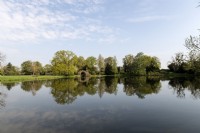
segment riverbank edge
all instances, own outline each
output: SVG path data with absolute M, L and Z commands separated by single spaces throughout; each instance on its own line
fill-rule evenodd
M 47 75 L 49 76 L 43 75 L 45 76 L 39 75 L 40 76 L 32 75 L 18 75 L 16 76 L 0 76 L 0 83 L 6 83 L 17 82 L 32 81 L 48 80 L 59 79 L 65 79 L 76 78 L 80 78 L 80 75 L 66 76 L 61 76 Z M 92 75 L 89 77 L 93 78 L 97 78 L 109 76 L 116 77 L 116 75 Z
M 0 76 L 0 81 L 1 83 L 10 82 L 19 82 L 28 81 L 43 80 L 47 80 L 58 79 L 71 78 L 75 78 L 75 76 L 48 76 L 44 75 L 46 76 L 43 76 L 39 75 L 41 76 L 29 75 L 20 75 L 16 76 Z
M 20 75 L 16 76 L 0 76 L 0 83 L 15 82 L 31 81 L 40 80 L 46 80 L 61 79 L 78 78 L 80 78 L 80 75 L 66 76 L 61 76 L 47 75 L 49 76 L 45 75 L 43 76 L 41 75 L 37 76 L 35 75 Z M 165 78 L 163 79 L 167 78 L 167 79 L 179 77 L 193 77 L 193 76 L 195 77 L 196 76 L 192 74 L 188 74 L 172 73 L 167 73 L 163 74 L 161 73 L 157 75 L 129 75 L 125 74 L 109 75 L 92 75 L 89 77 L 93 78 L 110 77 L 120 77 L 124 78 L 125 77 L 138 77 L 142 76 L 151 77 L 158 77 L 162 79 Z

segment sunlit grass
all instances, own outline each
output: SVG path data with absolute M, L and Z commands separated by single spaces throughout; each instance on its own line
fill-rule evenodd
M 25 81 L 40 80 L 44 80 L 57 79 L 66 78 L 70 78 L 66 76 L 35 76 L 31 75 L 23 76 L 25 75 L 21 76 L 0 76 L 0 82 L 10 82 Z

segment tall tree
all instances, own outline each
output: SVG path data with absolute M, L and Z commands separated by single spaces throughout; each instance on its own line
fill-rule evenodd
M 108 75 L 112 75 L 117 73 L 118 72 L 117 67 L 117 61 L 115 57 L 109 57 L 105 59 L 105 74 Z
M 29 61 L 24 61 L 21 65 L 21 73 L 25 75 L 32 75 L 33 74 L 32 67 L 32 61 L 28 60 Z
M 85 67 L 86 63 L 86 62 L 83 56 L 79 56 L 77 60 L 76 66 L 78 69 L 79 70 L 83 69 Z
M 42 64 L 38 61 L 34 61 L 36 62 L 32 62 L 32 69 L 33 75 L 40 75 L 42 73 L 43 69 Z
M 133 64 L 134 60 L 134 56 L 130 54 L 128 55 L 126 55 L 123 59 L 123 64 L 124 72 L 131 73 L 132 71 Z
M 99 70 L 100 73 L 104 73 L 105 67 L 104 59 L 102 55 L 100 54 L 97 60 L 97 62 Z
M 75 72 L 77 72 L 77 67 L 75 65 L 75 56 L 76 56 L 72 51 L 68 51 L 62 50 L 57 52 L 56 52 L 51 62 L 52 66 L 52 72 L 57 75 L 74 75 Z
M 134 56 L 130 54 L 125 56 L 125 58 L 123 58 L 123 61 L 124 65 L 123 63 L 124 70 L 127 74 L 138 75 L 145 75 L 150 73 L 148 72 L 154 72 L 160 69 L 160 62 L 158 58 L 157 57 L 153 57 L 143 54 L 145 53 L 139 52 L 134 58 Z
M 200 36 L 198 37 L 193 37 L 191 36 L 185 40 L 185 45 L 188 50 L 189 50 L 188 59 L 188 63 L 194 73 L 200 73 Z
M 43 69 L 42 65 L 39 61 L 35 61 L 33 62 L 29 60 L 28 61 L 24 61 L 21 65 L 21 70 L 22 74 L 27 75 L 40 75 L 42 73 Z
M 176 53 L 174 58 L 173 56 L 172 59 L 172 60 L 168 66 L 169 69 L 174 72 L 183 72 L 182 67 L 186 60 L 186 58 L 184 54 L 180 52 L 178 53 Z
M 147 66 L 146 67 L 146 73 L 148 74 L 150 72 L 154 72 L 160 70 L 161 65 L 160 61 L 157 57 L 153 56 L 155 57 L 151 57 L 151 59 Z
M 51 75 L 52 73 L 52 65 L 48 64 L 46 64 L 43 69 L 44 69 L 45 76 L 46 75 Z
M 86 66 L 88 70 L 90 73 L 91 74 L 96 74 L 97 72 L 97 66 L 96 68 L 97 63 L 97 59 L 95 57 L 91 56 L 87 58 L 86 61 Z
M 19 75 L 20 73 L 19 69 L 15 66 L 13 66 L 10 62 L 2 69 L 4 70 L 4 74 L 7 75 Z

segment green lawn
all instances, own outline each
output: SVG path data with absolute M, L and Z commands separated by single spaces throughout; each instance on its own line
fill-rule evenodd
M 69 78 L 71 77 L 63 76 L 34 76 L 30 75 L 26 76 L 20 76 L 22 75 L 18 76 L 0 76 L 0 82 L 14 82 L 27 81 L 38 80 L 42 80 L 57 79 L 65 78 Z

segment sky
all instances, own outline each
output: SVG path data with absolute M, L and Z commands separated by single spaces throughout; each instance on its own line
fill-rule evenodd
M 50 63 L 51 60 L 56 52 L 60 50 L 68 50 L 73 51 L 76 55 L 86 57 L 93 56 L 98 57 L 99 54 L 103 55 L 105 58 L 109 56 L 116 56 L 118 60 L 118 65 L 122 65 L 122 60 L 125 55 L 131 54 L 135 55 L 140 52 L 152 56 L 157 56 L 160 60 L 163 68 L 167 68 L 167 64 L 175 53 L 180 52 L 188 53 L 184 45 L 185 39 L 191 35 L 194 36 L 199 36 L 200 22 L 200 6 L 198 9 L 199 0 L 0 0 L 0 51 L 7 56 L 4 64 L 10 62 L 14 65 L 19 66 L 25 60 L 39 61 L 44 65 Z

